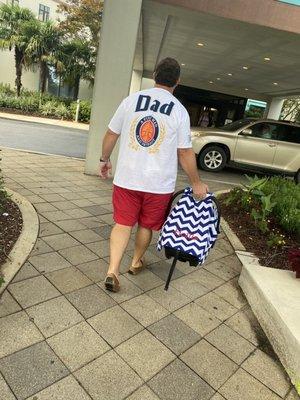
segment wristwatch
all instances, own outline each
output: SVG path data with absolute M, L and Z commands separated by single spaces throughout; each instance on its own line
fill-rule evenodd
M 105 160 L 101 157 L 99 161 L 105 163 L 106 163 L 110 161 L 109 157 L 107 160 Z

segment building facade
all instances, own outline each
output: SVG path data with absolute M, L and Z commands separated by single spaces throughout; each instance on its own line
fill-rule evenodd
M 28 8 L 34 13 L 39 20 L 44 21 L 52 20 L 57 21 L 63 18 L 63 14 L 58 11 L 59 0 L 13 0 L 8 3 L 18 5 L 23 8 Z M 16 79 L 15 72 L 14 55 L 13 51 L 5 50 L 0 50 L 0 83 L 7 84 L 14 88 Z M 23 69 L 22 82 L 23 87 L 29 90 L 36 91 L 39 89 L 39 71 L 37 67 L 32 70 Z M 80 85 L 79 96 L 80 99 L 89 99 L 92 95 L 92 89 L 87 82 L 81 81 Z M 48 87 L 52 94 L 57 94 L 56 85 L 58 86 L 58 82 L 52 82 L 51 87 Z M 63 88 L 60 93 L 67 95 L 68 93 L 68 88 Z

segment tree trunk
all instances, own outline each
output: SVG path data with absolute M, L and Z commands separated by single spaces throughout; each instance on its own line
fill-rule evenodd
M 76 76 L 74 84 L 73 100 L 77 100 L 78 98 L 79 90 L 80 80 L 80 76 L 78 76 L 80 75 Z
M 18 98 L 20 95 L 22 84 L 21 80 L 22 76 L 22 70 L 23 56 L 23 52 L 17 47 L 15 47 L 15 60 L 16 78 L 15 82 L 17 93 Z
M 40 63 L 40 91 L 42 94 L 45 93 L 46 89 L 48 74 L 48 68 L 46 62 L 42 61 Z

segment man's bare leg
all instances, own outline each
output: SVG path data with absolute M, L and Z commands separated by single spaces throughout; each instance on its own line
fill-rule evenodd
M 130 238 L 132 227 L 118 224 L 113 227 L 111 234 L 110 241 L 110 263 L 109 265 L 108 274 L 114 274 L 117 278 L 119 274 L 120 264 Z
M 139 226 L 136 235 L 135 243 L 135 247 L 132 264 L 133 267 L 139 267 L 141 263 L 141 260 L 145 253 L 151 242 L 152 236 L 152 231 L 149 229 Z

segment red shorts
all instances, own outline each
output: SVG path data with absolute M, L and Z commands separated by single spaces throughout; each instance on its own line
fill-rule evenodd
M 120 225 L 133 226 L 137 223 L 142 227 L 157 231 L 160 230 L 165 221 L 169 203 L 173 194 L 156 194 L 122 188 L 114 185 L 113 192 L 114 221 Z

